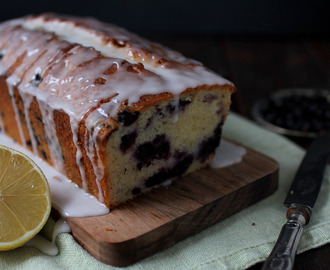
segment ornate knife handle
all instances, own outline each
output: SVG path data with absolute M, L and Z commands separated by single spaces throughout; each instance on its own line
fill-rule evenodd
M 285 225 L 283 226 L 278 239 L 271 253 L 261 269 L 264 270 L 288 270 L 293 268 L 294 261 L 299 241 L 300 241 L 303 231 L 303 226 L 309 222 L 311 211 L 310 207 L 299 205 L 292 205 L 286 214 L 288 219 Z

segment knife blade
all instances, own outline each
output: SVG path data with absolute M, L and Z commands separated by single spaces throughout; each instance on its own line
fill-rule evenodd
M 325 170 L 330 158 L 330 132 L 317 138 L 312 142 L 305 155 L 299 167 L 285 200 L 284 204 L 289 208 L 286 215 L 287 221 L 283 226 L 277 241 L 273 249 L 265 263 L 263 265 L 262 269 L 265 270 L 267 269 L 276 270 L 292 269 L 299 241 L 300 241 L 303 231 L 303 227 L 309 223 L 311 213 L 319 193 L 324 175 Z

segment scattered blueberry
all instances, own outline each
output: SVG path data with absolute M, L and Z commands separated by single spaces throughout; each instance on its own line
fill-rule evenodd
M 167 159 L 169 154 L 170 149 L 170 145 L 166 138 L 164 134 L 162 135 L 157 135 L 156 137 L 153 141 L 153 145 L 155 149 L 154 154 L 154 158 L 157 159 Z
M 43 123 L 43 119 L 41 118 L 37 112 L 35 112 L 35 116 L 37 121 L 40 122 L 43 126 L 44 124 Z
M 121 137 L 120 149 L 125 153 L 130 147 L 134 145 L 137 136 L 137 132 L 135 131 L 132 132 Z
M 177 177 L 180 176 L 185 173 L 193 161 L 193 156 L 191 155 L 184 155 L 186 156 L 182 156 L 182 159 L 178 161 L 176 165 L 172 168 L 163 168 L 159 170 L 159 172 L 148 178 L 144 185 L 147 187 L 151 187 L 159 185 L 169 179 L 173 177 Z
M 184 111 L 189 104 L 191 103 L 191 100 L 187 99 L 186 100 L 182 99 L 180 99 L 179 102 L 179 109 L 182 111 Z
M 37 73 L 37 75 L 36 73 L 32 81 L 32 85 L 36 87 L 38 87 L 42 81 L 43 79 L 41 75 L 42 74 Z
M 139 112 L 138 111 L 132 112 L 130 112 L 123 110 L 118 114 L 118 121 L 122 123 L 123 123 L 124 126 L 128 126 L 132 124 L 136 121 L 139 116 Z
M 137 164 L 137 168 L 140 172 L 141 171 L 143 166 L 147 166 L 146 167 L 150 165 L 151 163 L 152 162 L 144 163 L 140 162 Z
M 32 130 L 34 135 L 33 135 L 38 147 L 41 146 L 41 140 L 40 136 L 36 135 L 35 136 L 35 131 L 33 127 L 32 126 Z
M 264 105 L 260 109 L 261 114 L 265 120 L 277 126 L 287 129 L 306 132 L 316 132 L 330 130 L 330 103 L 325 96 L 317 93 L 311 96 L 303 95 L 297 95 L 285 96 L 277 100 L 267 99 Z
M 148 161 L 149 159 L 153 159 L 154 155 L 155 149 L 152 143 L 150 141 L 139 146 L 135 154 L 136 158 L 141 161 L 144 162 Z
M 137 187 L 136 187 L 132 190 L 132 194 L 135 195 L 137 195 L 141 193 L 141 188 Z
M 149 117 L 145 126 L 145 128 L 147 128 L 151 126 L 153 120 L 153 116 L 150 117 L 150 119 Z
M 47 162 L 48 158 L 46 152 L 43 150 L 41 150 L 41 153 L 45 161 L 46 160 Z
M 187 99 L 180 99 L 179 102 L 179 109 L 180 111 L 184 111 L 186 108 L 191 102 L 191 100 Z M 176 109 L 175 105 L 171 104 L 168 104 L 166 107 L 166 111 L 171 114 L 172 113 L 176 111 Z
M 18 106 L 17 109 L 19 115 L 21 119 L 25 119 L 25 114 Z
M 141 170 L 143 166 L 148 166 L 150 165 L 152 160 L 157 159 L 167 159 L 169 155 L 170 148 L 170 144 L 165 135 L 163 134 L 161 135 L 157 135 L 153 141 L 147 142 L 140 145 L 138 147 L 135 153 L 135 157 L 140 161 L 137 165 L 138 169 Z
M 159 185 L 163 182 L 170 178 L 170 174 L 169 170 L 163 169 L 160 170 L 160 171 L 147 179 L 145 183 L 145 186 L 150 188 L 151 187 Z
M 192 164 L 193 160 L 193 156 L 191 155 L 187 155 L 178 162 L 171 171 L 171 172 L 173 175 L 174 176 L 179 176 L 185 173 L 191 164 Z
M 199 147 L 198 155 L 197 157 L 199 161 L 204 162 L 207 160 L 210 155 L 210 154 L 214 153 L 215 150 L 219 145 L 221 137 L 222 129 L 222 121 L 215 129 L 212 136 L 211 136 L 202 142 Z
M 203 99 L 203 102 L 211 103 L 218 98 L 217 97 L 217 96 L 213 94 L 209 93 L 210 94 L 206 94 Z
M 175 110 L 175 106 L 171 104 L 168 104 L 166 107 L 166 111 L 169 113 L 173 113 Z

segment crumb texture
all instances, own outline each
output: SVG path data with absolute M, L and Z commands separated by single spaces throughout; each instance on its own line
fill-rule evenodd
M 204 166 L 208 163 L 221 139 L 221 130 L 230 106 L 230 95 L 235 89 L 231 83 L 220 76 L 210 71 L 200 63 L 162 46 L 148 41 L 117 26 L 100 22 L 96 20 L 51 14 L 35 15 L 0 23 L 0 130 L 62 172 L 70 179 L 109 207 L 114 207 L 125 201 L 162 184 L 165 180 L 191 172 Z

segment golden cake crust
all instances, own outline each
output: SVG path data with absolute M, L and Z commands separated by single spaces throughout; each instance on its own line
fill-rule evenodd
M 205 68 L 201 63 L 186 58 L 180 54 L 158 44 L 147 41 L 119 27 L 102 23 L 90 18 L 80 18 L 48 14 L 38 16 L 30 16 L 0 24 L 0 117 L 4 132 L 67 175 L 71 180 L 110 207 L 114 207 L 144 189 L 142 177 L 136 185 L 129 178 L 130 186 L 117 182 L 113 173 L 122 165 L 112 161 L 113 151 L 121 152 L 116 158 L 138 163 L 130 169 L 158 183 L 152 173 L 159 176 L 159 172 L 148 171 L 152 166 L 155 170 L 169 170 L 163 166 L 168 158 L 176 169 L 174 158 L 180 165 L 180 175 L 190 170 L 188 165 L 198 169 L 209 158 L 198 158 L 198 147 L 190 154 L 181 145 L 172 150 L 174 134 L 167 134 L 156 121 L 163 121 L 167 126 L 172 116 L 180 119 L 192 114 L 208 130 L 209 134 L 201 134 L 191 143 L 196 144 L 201 140 L 215 147 L 214 136 L 219 140 L 220 128 L 225 120 L 230 104 L 230 96 L 236 88 L 229 82 Z M 204 121 L 203 110 L 196 114 L 192 111 L 184 109 L 196 98 L 197 110 L 213 106 L 209 113 L 219 115 L 211 121 Z M 141 156 L 141 149 L 152 142 L 163 149 L 159 156 L 156 152 L 149 160 Z M 120 188 L 127 188 L 126 197 L 120 193 Z M 123 167 L 124 175 L 129 169 Z M 214 149 L 208 150 L 210 156 Z M 140 145 L 134 145 L 135 139 Z M 154 187 L 149 185 L 146 190 Z M 166 171 L 165 175 L 171 175 Z

